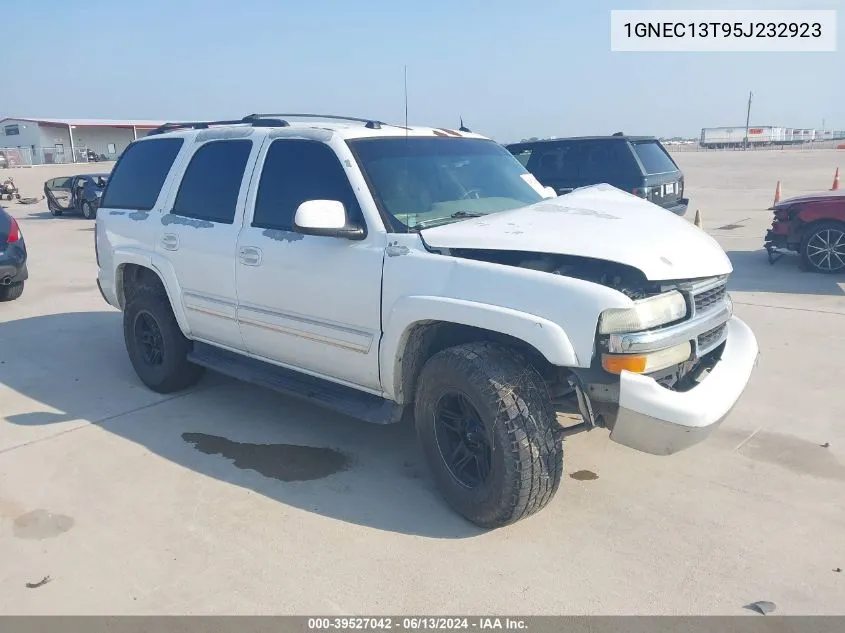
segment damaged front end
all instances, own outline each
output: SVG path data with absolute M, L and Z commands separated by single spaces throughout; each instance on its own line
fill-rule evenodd
M 651 281 L 638 269 L 619 263 L 576 256 L 510 251 L 489 251 L 470 249 L 451 249 L 449 255 L 540 271 L 584 280 L 617 290 L 633 301 L 632 308 L 607 310 L 602 313 L 596 332 L 592 362 L 589 368 L 557 368 L 556 380 L 548 380 L 554 403 L 568 413 L 575 405 L 583 421 L 563 429 L 566 435 L 598 427 L 613 429 L 619 411 L 621 375 L 628 373 L 647 377 L 666 390 L 679 393 L 687 392 L 698 386 L 719 361 L 728 335 L 728 323 L 734 310 L 727 289 L 728 274 L 695 279 Z

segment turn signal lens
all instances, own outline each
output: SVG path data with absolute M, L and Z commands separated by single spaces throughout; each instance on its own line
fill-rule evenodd
M 682 363 L 689 359 L 692 349 L 689 341 L 676 346 L 655 352 L 644 354 L 603 354 L 602 359 L 602 365 L 606 372 L 619 375 L 622 371 L 627 371 L 640 374 L 653 372 Z

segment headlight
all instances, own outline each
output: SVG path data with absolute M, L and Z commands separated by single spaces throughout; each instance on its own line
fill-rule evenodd
M 650 329 L 654 327 L 679 320 L 685 317 L 687 313 L 687 307 L 686 302 L 682 294 L 674 290 L 659 295 L 635 301 L 633 308 L 614 308 L 606 310 L 601 314 L 599 322 L 599 333 L 604 334 L 610 334 L 636 332 Z

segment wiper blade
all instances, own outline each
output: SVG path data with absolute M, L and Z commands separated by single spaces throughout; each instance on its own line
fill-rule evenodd
M 419 230 L 449 223 L 449 220 L 454 219 L 463 219 L 481 217 L 486 214 L 482 213 L 474 213 L 463 211 L 458 211 L 448 216 L 441 217 L 425 221 L 419 222 L 409 228 L 410 231 Z

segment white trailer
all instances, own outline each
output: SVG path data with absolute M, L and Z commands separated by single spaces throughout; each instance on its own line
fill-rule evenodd
M 744 147 L 746 140 L 746 126 L 703 128 L 701 134 L 700 143 L 702 147 L 718 149 Z M 787 128 L 771 126 L 750 126 L 747 131 L 747 137 L 748 145 L 753 147 L 787 143 Z

